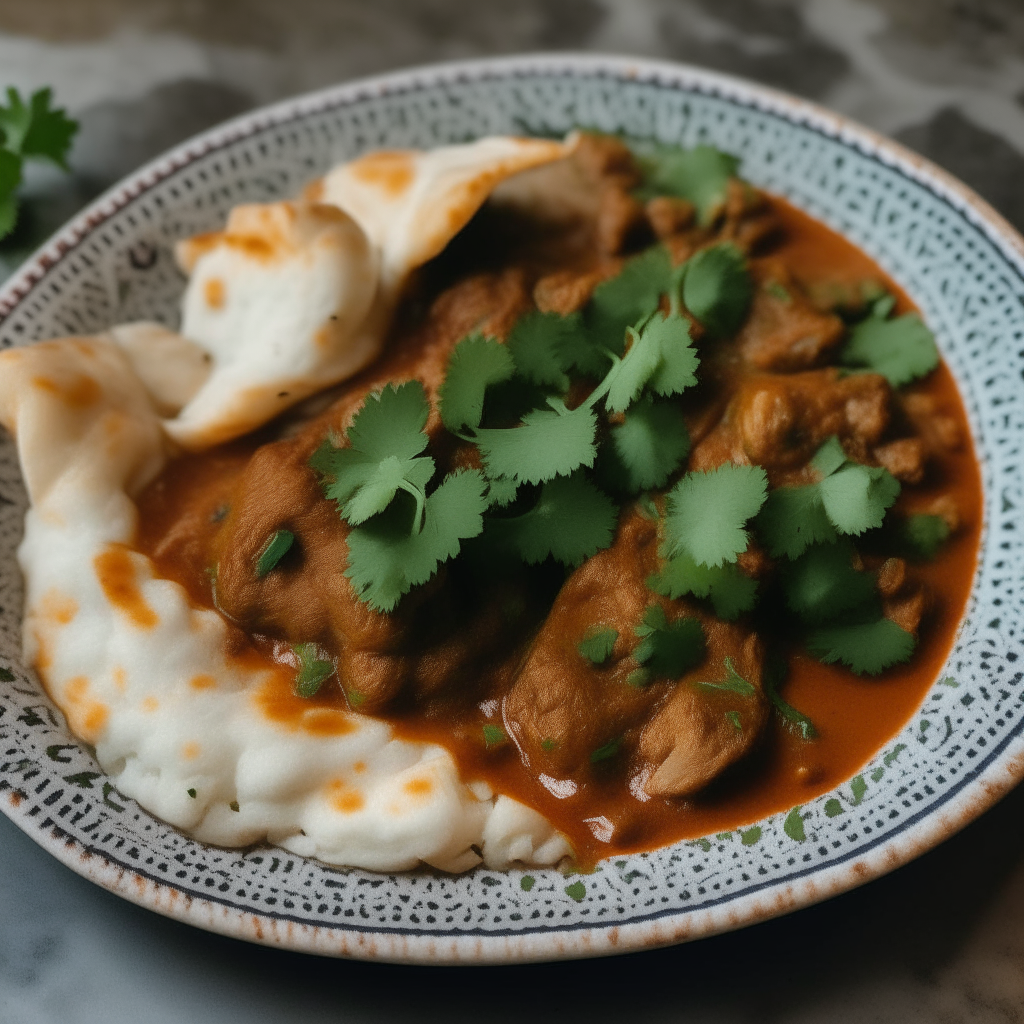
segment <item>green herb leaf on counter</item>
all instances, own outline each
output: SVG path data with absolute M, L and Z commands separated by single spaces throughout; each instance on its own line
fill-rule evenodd
M 697 685 L 708 689 L 731 692 L 743 696 L 756 696 L 756 688 L 736 671 L 731 658 L 725 657 L 724 663 L 727 674 L 725 680 L 712 682 L 706 681 L 699 682 Z
M 856 570 L 852 563 L 854 554 L 852 546 L 847 542 L 812 546 L 782 569 L 783 587 L 789 608 L 808 624 L 817 625 L 836 620 L 844 613 L 863 608 L 877 598 L 874 579 L 870 574 Z
M 683 269 L 682 298 L 686 307 L 714 337 L 727 337 L 735 334 L 745 319 L 753 294 L 753 283 L 742 251 L 733 243 L 725 242 L 701 250 L 688 260 Z
M 653 604 L 648 607 L 640 625 L 634 627 L 634 634 L 641 639 L 633 652 L 633 658 L 642 666 L 647 679 L 658 677 L 674 679 L 698 664 L 704 656 L 705 644 L 703 629 L 698 619 L 690 618 L 681 618 L 669 623 L 661 605 Z
M 701 225 L 706 225 L 712 221 L 724 202 L 729 181 L 737 173 L 739 162 L 737 158 L 706 145 L 701 145 L 689 150 L 670 146 L 659 147 L 647 155 L 641 155 L 640 162 L 645 171 L 644 195 L 669 194 L 694 203 Z
M 845 365 L 882 374 L 895 389 L 931 372 L 939 364 L 939 353 L 932 333 L 916 313 L 908 313 L 893 319 L 885 319 L 890 309 L 876 304 L 871 314 L 852 328 L 849 339 L 842 350 L 840 358 Z
M 487 532 L 502 544 L 511 547 L 526 564 L 537 564 L 550 557 L 568 566 L 574 566 L 611 543 L 618 513 L 616 505 L 580 472 L 567 477 L 558 477 L 545 483 L 541 488 L 537 502 L 531 509 L 515 517 L 489 519 Z
M 299 661 L 299 668 L 294 685 L 296 696 L 310 698 L 318 692 L 324 681 L 334 673 L 336 667 L 331 659 L 321 657 L 321 651 L 318 645 L 312 642 L 293 644 L 293 649 Z
M 510 349 L 498 341 L 478 333 L 462 339 L 454 349 L 449 360 L 445 379 L 439 390 L 440 415 L 446 428 L 456 434 L 465 427 L 476 428 L 480 424 L 483 414 L 485 392 L 488 386 L 510 380 L 516 368 Z
M 903 547 L 911 558 L 918 560 L 931 560 L 948 538 L 951 532 L 949 524 L 942 516 L 922 514 L 909 516 L 901 525 L 900 536 Z
M 463 540 L 477 536 L 483 529 L 482 516 L 487 507 L 486 482 L 478 470 L 462 470 L 448 476 L 425 501 L 422 528 L 418 533 L 414 528 L 414 511 L 405 503 L 396 501 L 383 512 L 351 530 L 347 539 L 349 555 L 346 573 L 360 598 L 377 611 L 389 613 L 413 586 L 428 581 L 441 563 L 458 554 Z
M 665 562 L 660 571 L 649 578 L 648 585 L 652 590 L 674 600 L 689 594 L 699 598 L 710 598 L 716 614 L 724 620 L 731 621 L 744 612 L 752 609 L 756 603 L 757 582 L 742 572 L 735 563 L 727 563 L 721 566 L 710 567 L 696 563 L 691 556 L 685 552 Z
M 662 487 L 681 465 L 689 452 L 690 440 L 683 415 L 675 403 L 654 400 L 648 396 L 633 405 L 626 413 L 622 423 L 609 429 L 609 440 L 599 456 L 599 475 L 613 490 L 627 494 L 637 494 L 643 491 Z
M 766 498 L 767 477 L 763 468 L 726 463 L 709 472 L 690 472 L 667 495 L 667 513 L 664 519 L 664 540 L 661 551 L 662 557 L 672 558 L 685 552 L 698 564 L 713 567 L 732 561 L 747 548 L 748 540 L 745 524 L 758 513 Z
M 274 569 L 287 552 L 292 548 L 295 540 L 294 534 L 288 530 L 282 529 L 274 532 L 265 544 L 258 557 L 255 570 L 257 579 L 261 579 Z
M 577 645 L 577 649 L 582 657 L 590 661 L 593 665 L 600 666 L 607 662 L 611 656 L 615 643 L 619 636 L 618 630 L 610 627 L 599 627 L 589 631 Z
M 807 647 L 815 657 L 827 664 L 839 662 L 845 664 L 858 674 L 876 674 L 893 665 L 909 661 L 917 643 L 914 636 L 885 617 L 872 623 L 829 627 L 812 631 L 807 638 Z

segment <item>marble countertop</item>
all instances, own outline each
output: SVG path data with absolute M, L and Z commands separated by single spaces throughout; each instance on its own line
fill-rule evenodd
M 900 139 L 960 176 L 1024 230 L 1024 4 L 1019 0 L 477 0 L 221 0 L 217 5 L 163 0 L 0 0 L 0 84 L 30 89 L 48 84 L 81 123 L 69 177 L 43 170 L 28 178 L 26 214 L 16 237 L 0 246 L 0 279 L 47 233 L 109 184 L 178 140 L 259 103 L 360 75 L 425 61 L 540 49 L 600 50 L 686 60 L 749 77 L 810 97 Z M 71 873 L 0 816 L 0 1023 L 7 1024 L 229 1023 L 275 1021 L 513 1021 L 656 1021 L 1001 1022 L 1024 1021 L 1024 793 L 1021 788 L 948 843 L 892 875 L 827 903 L 754 928 L 685 946 L 610 960 L 507 968 L 427 969 L 333 961 L 257 947 L 197 931 L 130 905 Z

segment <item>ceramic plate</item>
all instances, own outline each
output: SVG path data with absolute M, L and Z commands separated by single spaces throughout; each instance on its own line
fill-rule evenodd
M 603 862 L 594 874 L 568 879 L 554 870 L 388 875 L 331 869 L 269 847 L 238 851 L 203 847 L 151 816 L 113 788 L 20 663 L 21 582 L 15 559 L 26 502 L 11 441 L 0 444 L 0 663 L 7 666 L 0 688 L 0 808 L 34 839 L 70 868 L 138 904 L 198 926 L 245 939 L 323 954 L 418 962 L 519 961 L 596 955 L 673 943 L 752 923 L 844 891 L 904 863 L 961 828 L 1012 786 L 1024 770 L 1024 692 L 1019 637 L 1022 620 L 1021 444 L 1024 437 L 1021 379 L 1024 356 L 1024 240 L 964 186 L 899 146 L 818 107 L 758 86 L 685 66 L 622 58 L 546 55 L 434 66 L 347 84 L 254 112 L 188 142 L 114 188 L 54 237 L 0 292 L 0 345 L 20 345 L 55 335 L 94 332 L 116 322 L 153 317 L 174 325 L 183 282 L 171 259 L 173 240 L 221 225 L 232 204 L 289 196 L 333 163 L 375 147 L 429 147 L 493 133 L 560 134 L 578 125 L 689 146 L 705 141 L 742 158 L 743 176 L 827 222 L 870 254 L 903 286 L 923 311 L 961 388 L 982 465 L 986 521 L 975 587 L 953 651 L 921 707 L 903 729 L 853 780 L 799 808 L 736 832 Z

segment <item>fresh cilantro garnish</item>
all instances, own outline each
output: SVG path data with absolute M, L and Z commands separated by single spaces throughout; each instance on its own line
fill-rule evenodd
M 482 733 L 486 748 L 492 748 L 503 744 L 509 739 L 504 729 L 491 723 L 483 724 Z
M 619 634 L 616 629 L 609 627 L 591 629 L 577 645 L 580 655 L 596 666 L 603 665 L 611 656 L 614 646 Z
M 774 298 L 786 305 L 791 304 L 792 298 L 789 292 L 783 285 L 776 281 L 770 280 L 764 284 L 764 291 L 769 294 Z
M 758 512 L 765 500 L 767 485 L 767 476 L 761 467 L 727 463 L 710 472 L 689 472 L 667 495 L 668 510 L 664 520 L 663 556 L 671 558 L 686 552 L 697 564 L 713 567 L 732 561 L 747 548 L 748 536 L 744 527 L 748 520 Z
M 294 685 L 296 695 L 305 698 L 310 698 L 318 692 L 324 681 L 334 673 L 335 669 L 334 663 L 328 658 L 321 657 L 321 651 L 318 645 L 312 642 L 293 644 L 293 649 L 299 661 L 299 668 Z
M 803 740 L 811 740 L 817 737 L 818 733 L 812 721 L 782 698 L 779 691 L 786 669 L 785 662 L 780 658 L 770 658 L 767 664 L 763 676 L 765 693 L 786 724 L 797 731 Z
M 415 528 L 415 513 L 406 502 L 396 501 L 383 512 L 351 530 L 348 536 L 349 558 L 346 573 L 360 598 L 377 611 L 389 613 L 412 587 L 430 579 L 440 563 L 457 555 L 463 540 L 477 536 L 483 529 L 482 515 L 487 506 L 485 479 L 477 470 L 465 470 L 449 475 L 425 501 L 421 530 Z
M 684 617 L 669 623 L 662 607 L 656 603 L 646 609 L 642 622 L 634 628 L 635 635 L 641 639 L 633 652 L 633 657 L 642 667 L 642 675 L 630 682 L 642 685 L 654 677 L 676 679 L 703 659 L 705 650 L 705 640 L 702 626 L 697 619 Z
M 331 440 L 326 440 L 309 459 L 310 465 L 322 475 L 325 496 L 338 504 L 341 516 L 353 525 L 358 525 L 387 508 L 399 490 L 407 491 L 416 501 L 418 522 L 422 520 L 426 486 L 434 473 L 434 459 L 421 455 L 429 440 L 423 430 L 430 410 L 422 385 L 414 380 L 397 386 L 388 384 L 381 392 L 369 395 L 347 431 L 348 448 L 339 447 Z
M 516 498 L 519 485 L 513 480 L 499 477 L 488 481 L 488 487 L 487 496 L 490 506 L 504 507 L 508 505 Z
M 830 521 L 842 533 L 856 535 L 881 525 L 887 510 L 894 502 L 900 493 L 900 483 L 884 467 L 870 467 L 854 463 L 849 463 L 820 482 L 819 487 L 822 503 Z
M 758 534 L 764 542 L 770 555 L 774 557 L 786 556 L 791 559 L 799 557 L 810 545 L 817 543 L 827 543 L 836 539 L 837 534 L 825 511 L 818 483 L 795 487 L 780 487 L 770 491 L 756 522 Z
M 842 662 L 858 674 L 877 674 L 889 667 L 909 660 L 916 645 L 915 637 L 885 617 L 876 621 L 864 624 L 846 625 L 824 628 L 813 631 L 807 638 L 807 646 L 813 655 L 827 664 Z
M 737 158 L 706 145 L 701 145 L 689 150 L 667 146 L 659 147 L 651 153 L 640 157 L 640 162 L 645 171 L 645 195 L 667 194 L 683 198 L 693 203 L 697 211 L 699 222 L 703 225 L 710 223 L 724 203 L 729 180 L 737 173 L 739 162 Z
M 575 566 L 591 555 L 611 544 L 618 510 L 613 502 L 580 472 L 568 477 L 558 477 L 543 484 L 536 505 L 519 516 L 489 520 L 489 533 L 506 546 L 511 546 L 527 564 L 536 564 L 550 557 L 566 565 Z
M 727 711 L 725 714 L 727 719 L 729 720 L 736 730 L 742 732 L 742 723 L 738 712 L 734 711 Z
M 797 559 L 786 566 L 783 572 L 783 587 L 789 607 L 806 623 L 815 625 L 833 621 L 844 613 L 863 607 L 877 596 L 874 581 L 870 574 L 857 571 L 852 564 L 854 551 L 848 542 L 812 546 Z
M 614 757 L 618 752 L 622 742 L 621 738 L 614 738 L 596 749 L 591 753 L 590 758 L 591 763 L 596 764 Z
M 47 88 L 36 91 L 26 103 L 15 88 L 7 88 L 7 104 L 0 106 L 0 239 L 14 230 L 17 218 L 16 190 L 22 179 L 23 162 L 27 159 L 42 159 L 50 161 L 67 170 L 66 156 L 78 124 L 66 117 L 64 110 L 51 108 L 51 90 Z
M 645 397 L 631 407 L 625 415 L 622 423 L 609 430 L 609 441 L 602 450 L 599 462 L 599 475 L 616 491 L 633 494 L 663 486 L 682 463 L 689 451 L 690 439 L 682 413 L 675 403 Z
M 655 592 L 674 599 L 690 594 L 700 598 L 710 598 L 716 614 L 721 618 L 728 621 L 753 608 L 756 602 L 757 582 L 743 573 L 735 563 L 727 563 L 721 566 L 710 567 L 696 563 L 690 555 L 684 552 L 665 563 L 661 570 L 649 578 L 648 585 Z
M 947 522 L 942 516 L 919 514 L 910 516 L 901 524 L 900 537 L 903 546 L 909 556 L 916 560 L 929 560 L 935 557 L 938 550 L 948 538 L 951 531 Z
M 516 368 L 512 354 L 507 347 L 495 339 L 475 334 L 460 341 L 453 351 L 449 360 L 446 377 L 439 391 L 440 412 L 443 423 L 448 430 L 457 433 L 465 427 L 477 428 L 482 420 L 485 392 L 488 386 L 510 380 Z
M 734 243 L 726 242 L 701 250 L 688 260 L 683 269 L 682 296 L 686 308 L 716 337 L 728 337 L 738 330 L 746 316 L 753 293 L 753 286 L 744 255 Z
M 287 552 L 291 549 L 295 540 L 294 534 L 288 530 L 281 529 L 274 532 L 264 546 L 257 560 L 255 572 L 257 578 L 261 579 L 274 569 Z
M 541 387 L 552 387 L 563 393 L 569 387 L 569 378 L 565 371 L 567 362 L 571 360 L 571 351 L 579 331 L 579 316 L 564 317 L 557 314 L 530 311 L 517 321 L 508 337 L 507 346 L 513 358 L 516 372 L 525 379 Z
M 624 356 L 609 375 L 606 407 L 613 412 L 624 412 L 636 399 L 644 387 L 648 386 L 659 395 L 677 394 L 696 383 L 696 370 L 700 360 L 691 346 L 688 321 L 677 314 L 664 315 L 658 312 L 643 324 L 638 332 L 631 327 L 626 330 L 632 343 Z
M 897 388 L 931 372 L 939 364 L 939 353 L 932 333 L 916 313 L 908 313 L 894 319 L 887 319 L 890 307 L 876 305 L 871 314 L 851 329 L 849 340 L 842 350 L 840 358 L 845 365 L 877 372 L 885 376 L 891 385 Z
M 533 410 L 525 415 L 520 426 L 509 429 L 478 429 L 472 437 L 480 451 L 489 478 L 503 477 L 518 483 L 539 483 L 561 475 L 568 475 L 581 466 L 592 467 L 596 455 L 595 436 L 597 421 L 593 411 L 587 404 L 570 411 L 559 399 L 549 399 L 552 408 Z
M 731 658 L 727 657 L 723 660 L 726 671 L 726 680 L 713 682 L 703 681 L 696 683 L 700 686 L 709 689 L 735 693 L 744 696 L 756 696 L 756 688 L 736 671 Z
M 191 788 L 186 791 L 188 796 L 194 800 L 197 796 L 197 791 L 195 788 Z
M 847 458 L 841 443 L 836 435 L 832 435 L 820 447 L 811 460 L 812 467 L 823 477 L 830 475 L 842 467 L 846 463 Z

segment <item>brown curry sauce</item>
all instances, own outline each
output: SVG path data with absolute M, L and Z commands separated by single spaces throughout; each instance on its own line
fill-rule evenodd
M 924 482 L 904 489 L 895 509 L 908 513 L 929 509 L 941 495 L 953 499 L 960 524 L 933 562 L 913 565 L 913 575 L 933 594 L 933 608 L 923 625 L 913 660 L 874 677 L 859 677 L 844 668 L 821 664 L 802 651 L 791 651 L 784 698 L 814 721 L 819 737 L 807 742 L 772 713 L 755 750 L 702 791 L 686 798 L 636 798 L 617 771 L 598 765 L 571 799 L 558 799 L 527 769 L 510 741 L 489 749 L 480 739 L 481 724 L 494 716 L 496 703 L 481 712 L 481 692 L 475 689 L 464 703 L 452 698 L 422 714 L 406 703 L 375 712 L 391 721 L 400 737 L 442 744 L 452 752 L 466 781 L 478 779 L 540 811 L 571 839 L 578 863 L 585 865 L 607 855 L 659 847 L 676 841 L 729 830 L 804 803 L 850 778 L 903 727 L 932 685 L 952 645 L 973 582 L 981 527 L 981 482 L 964 410 L 951 374 L 945 365 L 903 391 L 924 395 L 957 424 L 963 442 L 933 459 Z M 226 508 L 255 450 L 276 435 L 266 430 L 259 436 L 175 460 L 139 498 L 140 526 L 137 548 L 154 558 L 160 574 L 184 584 L 196 604 L 209 607 L 214 601 L 206 568 Z M 899 312 L 913 308 L 908 299 L 868 257 L 843 238 L 778 198 L 771 205 L 781 229 L 781 241 L 771 249 L 797 280 L 854 283 L 867 278 L 884 281 L 897 298 Z M 271 640 L 236 630 L 233 641 L 245 658 L 273 664 Z M 415 341 L 409 351 L 391 355 L 370 377 L 406 376 L 417 360 Z M 287 719 L 301 721 L 300 700 L 287 693 L 288 673 L 276 672 L 279 699 L 260 696 L 264 704 L 290 708 Z M 333 681 L 312 700 L 315 706 L 341 710 L 348 706 L 342 689 Z M 364 374 L 351 387 L 360 396 L 375 382 Z M 496 695 L 508 672 L 494 673 Z M 509 662 L 522 658 L 521 644 L 508 655 Z

